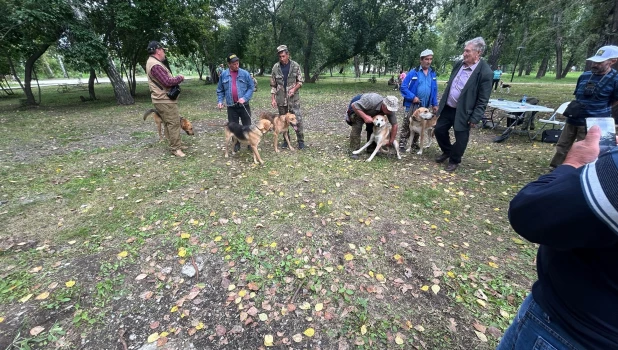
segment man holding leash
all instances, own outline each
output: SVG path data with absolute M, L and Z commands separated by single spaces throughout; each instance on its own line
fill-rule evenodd
M 186 157 L 182 150 L 180 131 L 180 120 L 177 99 L 172 100 L 167 94 L 173 86 L 180 84 L 185 78 L 181 75 L 173 76 L 166 60 L 165 50 L 159 42 L 155 41 L 151 41 L 147 48 L 149 57 L 146 63 L 146 70 L 152 103 L 163 121 L 165 133 L 169 141 L 169 146 L 172 154 L 178 157 Z
M 360 149 L 361 143 L 362 126 L 366 124 L 367 140 L 368 142 L 373 131 L 373 116 L 380 114 L 386 115 L 392 127 L 388 146 L 392 145 L 396 137 L 398 128 L 397 123 L 397 119 L 395 113 L 398 109 L 398 99 L 393 96 L 388 96 L 384 97 L 376 93 L 366 93 L 359 96 L 361 97 L 351 103 L 351 107 L 352 111 L 349 115 L 350 122 L 349 123 L 352 127 L 350 135 L 350 152 Z M 375 147 L 366 149 L 368 153 L 372 153 Z M 359 159 L 358 155 L 352 154 L 351 159 Z
M 611 45 L 600 47 L 595 55 L 587 59 L 592 62 L 590 70 L 583 73 L 578 79 L 574 93 L 576 100 L 571 102 L 565 111 L 566 123 L 556 145 L 556 152 L 550 163 L 550 168 L 554 169 L 562 164 L 569 150 L 575 141 L 582 140 L 586 134 L 586 117 L 611 117 L 612 105 L 618 102 L 618 80 L 617 71 L 610 67 L 617 62 L 618 54 L 618 47 Z M 576 104 L 579 105 L 578 111 L 574 108 Z
M 439 117 L 434 130 L 437 142 L 443 153 L 434 160 L 438 163 L 442 163 L 448 159 L 449 163 L 444 170 L 452 172 L 458 168 L 469 141 L 470 128 L 480 122 L 484 115 L 491 91 L 493 74 L 489 66 L 481 57 L 486 47 L 483 37 L 477 37 L 466 42 L 463 53 L 463 59 L 455 64 L 440 102 L 438 110 Z M 451 143 L 449 132 L 450 128 L 454 128 L 455 144 Z
M 296 133 L 298 144 L 298 149 L 305 149 L 304 138 L 303 118 L 300 113 L 300 97 L 298 91 L 302 86 L 303 82 L 303 78 L 300 65 L 296 62 L 290 59 L 289 52 L 286 45 L 281 45 L 277 47 L 279 62 L 275 63 L 273 67 L 270 81 L 271 91 L 271 104 L 273 108 L 277 108 L 280 115 L 291 113 L 295 115 L 297 120 L 297 128 Z M 287 148 L 287 144 L 285 141 L 281 148 Z
M 433 58 L 433 50 L 427 49 L 420 53 L 420 65 L 407 73 L 401 85 L 400 90 L 403 97 L 403 104 L 405 108 L 404 118 L 399 142 L 400 152 L 405 152 L 407 141 L 410 136 L 410 117 L 415 110 L 421 107 L 429 108 L 435 114 L 438 109 L 438 102 L 437 98 L 438 92 L 436 72 L 431 66 Z M 414 137 L 413 146 L 417 147 L 418 137 Z
M 252 97 L 254 89 L 254 82 L 248 71 L 239 68 L 239 58 L 234 54 L 229 54 L 227 58 L 228 68 L 221 73 L 216 92 L 218 101 L 217 108 L 223 109 L 223 102 L 224 98 L 227 105 L 227 114 L 228 122 L 232 122 L 239 123 L 241 120 L 243 126 L 251 126 L 251 114 L 249 101 Z M 234 152 L 238 152 L 240 148 L 240 142 L 237 141 L 234 147 Z

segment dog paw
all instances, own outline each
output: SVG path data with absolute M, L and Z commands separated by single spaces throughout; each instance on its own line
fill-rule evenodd
M 422 155 L 423 151 L 422 153 L 422 150 L 420 150 L 416 152 L 416 154 L 421 155 Z

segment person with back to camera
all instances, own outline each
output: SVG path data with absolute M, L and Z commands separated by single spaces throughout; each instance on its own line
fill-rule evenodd
M 511 201 L 508 216 L 514 231 L 531 242 L 540 244 L 536 259 L 538 280 L 532 285 L 532 291 L 522 303 L 517 314 L 498 345 L 497 350 L 544 349 L 618 349 L 618 248 L 618 187 L 615 180 L 618 175 L 618 147 L 599 156 L 601 131 L 598 126 L 593 126 L 583 141 L 576 142 L 567 155 L 564 163 L 553 171 L 526 185 Z

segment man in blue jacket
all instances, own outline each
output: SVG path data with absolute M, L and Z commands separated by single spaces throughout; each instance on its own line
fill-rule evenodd
M 227 60 L 229 69 L 224 70 L 221 74 L 217 88 L 218 108 L 222 110 L 224 97 L 227 105 L 227 110 L 228 122 L 232 122 L 239 123 L 239 119 L 242 121 L 242 125 L 247 126 L 251 125 L 251 114 L 249 101 L 252 97 L 254 89 L 254 83 L 248 71 L 239 68 L 239 58 L 234 54 L 229 54 Z M 240 144 L 238 141 L 233 149 L 236 153 L 240 148 Z
M 511 325 L 502 338 L 497 350 L 540 349 L 618 349 L 618 252 L 618 188 L 615 183 L 618 172 L 618 147 L 598 157 L 601 132 L 598 126 L 593 126 L 583 141 L 575 143 L 567 155 L 565 161 L 552 172 L 525 186 L 510 203 L 509 220 L 515 232 L 532 242 L 540 244 L 537 255 L 537 270 L 538 280 L 532 285 L 532 292 L 523 302 Z
M 410 136 L 410 131 L 409 124 L 412 113 L 419 107 L 426 107 L 436 113 L 438 109 L 438 102 L 437 98 L 438 92 L 436 73 L 431 66 L 433 58 L 433 50 L 427 49 L 420 53 L 420 65 L 407 73 L 401 85 L 400 90 L 404 100 L 403 104 L 405 108 L 405 112 L 400 135 L 400 152 L 405 152 L 407 141 Z M 417 148 L 418 136 L 412 140 L 414 148 Z

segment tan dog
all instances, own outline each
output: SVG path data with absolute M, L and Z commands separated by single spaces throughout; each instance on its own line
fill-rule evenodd
M 231 140 L 234 144 L 236 139 L 243 145 L 249 145 L 253 153 L 254 163 L 264 164 L 259 154 L 257 147 L 261 140 L 262 136 L 272 129 L 272 124 L 267 120 L 259 120 L 256 125 L 244 126 L 234 122 L 230 122 L 226 123 L 224 128 L 225 134 L 225 157 L 228 158 L 228 147 Z
M 275 152 L 279 153 L 278 144 L 278 137 L 279 133 L 283 133 L 284 138 L 287 143 L 290 150 L 295 150 L 291 144 L 289 139 L 288 130 L 291 125 L 296 132 L 297 130 L 297 120 L 295 115 L 291 113 L 288 113 L 284 115 L 275 114 L 267 112 L 265 112 L 260 115 L 260 120 L 267 120 L 271 122 L 273 126 L 274 137 L 273 138 Z
M 415 135 L 419 135 L 419 150 L 416 154 L 422 155 L 423 149 L 431 146 L 433 138 L 433 134 L 437 119 L 437 117 L 426 108 L 420 106 L 412 115 L 410 119 L 410 126 L 411 134 L 410 139 L 414 140 Z M 412 142 L 411 141 L 406 152 L 411 152 Z
M 159 138 L 159 142 L 161 142 L 167 137 L 163 135 L 162 129 L 162 125 L 163 121 L 156 109 L 150 109 L 144 113 L 143 118 L 145 121 L 148 116 L 152 114 L 157 127 Z M 180 125 L 183 130 L 189 135 L 194 135 L 192 124 L 190 121 L 180 116 Z
M 369 141 L 363 146 L 358 150 L 351 152 L 354 154 L 359 154 L 375 141 L 377 146 L 370 157 L 365 161 L 370 162 L 383 146 L 387 144 L 389 140 L 392 127 L 388 121 L 387 117 L 383 115 L 375 115 L 373 119 L 374 128 Z M 397 140 L 393 140 L 393 146 L 396 151 L 398 159 L 402 159 L 399 153 L 399 145 Z

